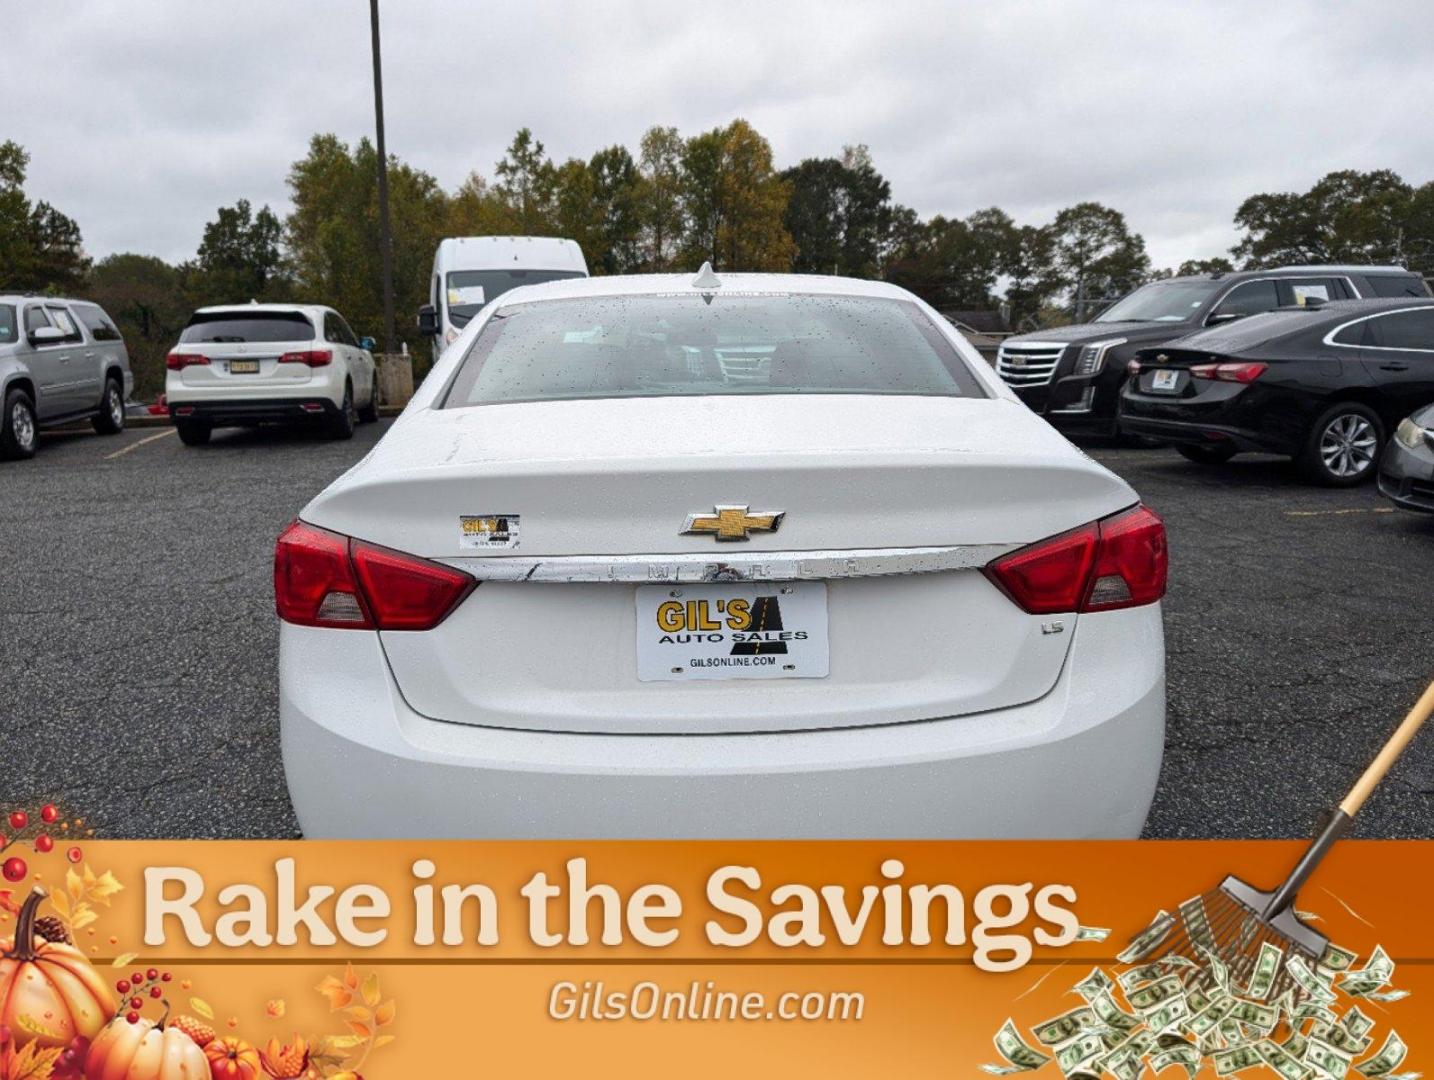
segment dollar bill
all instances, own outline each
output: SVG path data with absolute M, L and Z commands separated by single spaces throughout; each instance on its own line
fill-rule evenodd
M 1365 965 L 1357 970 L 1347 970 L 1340 975 L 1339 982 L 1340 989 L 1352 996 L 1367 996 L 1389 983 L 1395 969 L 1395 964 L 1381 946 L 1376 946 Z
M 1124 950 L 1119 953 L 1117 958 L 1121 963 L 1130 964 L 1142 959 L 1151 954 L 1169 935 L 1176 922 L 1175 917 L 1161 909 L 1150 924 L 1133 938 Z
M 1091 1029 L 1096 1024 L 1096 1016 L 1089 1006 L 1081 1006 L 1044 1022 L 1032 1028 L 1033 1033 L 1038 1041 L 1047 1046 L 1058 1046 Z
M 1093 998 L 1109 992 L 1115 984 L 1102 968 L 1096 967 L 1088 975 L 1073 986 L 1073 990 L 1089 1003 Z
M 1284 954 L 1282 949 L 1269 942 L 1262 942 L 1247 988 L 1246 996 L 1259 1001 L 1264 1001 L 1272 989 L 1282 963 Z
M 1364 1036 L 1374 1027 L 1375 1021 L 1360 1010 L 1359 1006 L 1353 1005 L 1340 1020 L 1340 1026 L 1354 1036 Z
M 1397 1033 L 1391 1030 L 1382 1046 L 1375 1056 L 1357 1065 L 1356 1070 L 1367 1077 L 1383 1076 L 1399 1066 L 1407 1055 L 1407 1047 Z
M 1196 896 L 1182 903 L 1178 910 L 1190 939 L 1196 945 L 1209 950 L 1215 949 L 1215 942 L 1205 909 L 1202 897 Z
M 1226 1076 L 1262 1064 L 1263 1060 L 1257 1048 L 1253 1044 L 1216 1051 L 1213 1055 L 1213 1062 L 1217 1075 Z
M 1187 1043 L 1167 1048 L 1152 1056 L 1149 1066 L 1157 1073 L 1177 1064 L 1183 1067 L 1192 1080 L 1201 1065 L 1202 1056 L 1196 1047 Z
M 1323 1005 L 1333 1003 L 1336 999 L 1335 993 L 1311 970 L 1302 957 L 1296 955 L 1289 958 L 1286 964 L 1286 970 L 1297 984 L 1312 1001 Z
M 1279 1012 L 1274 1006 L 1237 998 L 1228 1018 L 1253 1027 L 1266 1034 L 1278 1024 Z
M 1285 1080 L 1302 1080 L 1311 1070 L 1285 1048 L 1269 1040 L 1262 1040 L 1256 1044 L 1256 1049 L 1267 1064 Z
M 1337 972 L 1347 970 L 1358 955 L 1333 943 L 1328 943 L 1318 961 L 1318 966 L 1324 969 Z
M 1006 1061 L 1008 1065 L 981 1065 L 982 1070 L 992 1075 L 1005 1076 L 1015 1072 L 1035 1070 L 1048 1062 L 1052 1059 L 1031 1047 L 1022 1040 L 1012 1020 L 1008 1018 L 993 1038 L 997 1050 Z
M 1189 1007 L 1182 994 L 1170 1000 L 1148 1014 L 1144 1019 L 1148 1029 L 1157 1032 L 1166 1032 L 1190 1017 Z
M 1235 1001 L 1227 997 L 1222 997 L 1212 1003 L 1205 1009 L 1191 1017 L 1187 1027 L 1190 1032 L 1198 1037 L 1203 1036 L 1216 1029 L 1235 1007 Z
M 1056 1059 L 1058 1067 L 1068 1076 L 1081 1070 L 1082 1067 L 1104 1052 L 1106 1048 L 1098 1035 L 1085 1033 L 1057 1051 Z
M 1127 1013 L 1118 1006 L 1108 991 L 1089 999 L 1090 1006 L 1100 1022 L 1109 1028 L 1126 1034 L 1140 1026 L 1141 1021 Z
M 1307 1036 L 1295 1030 L 1280 1044 L 1289 1054 L 1297 1058 L 1303 1058 L 1307 1049 L 1308 1041 Z
M 1387 1003 L 1400 1000 L 1409 996 L 1410 991 L 1398 989 L 1391 989 L 1387 991 L 1377 992 L 1372 992 L 1362 995 L 1369 1000 L 1374 1002 Z
M 1351 1061 L 1351 1056 L 1322 1040 L 1311 1036 L 1308 1042 L 1303 1059 L 1324 1076 L 1339 1080 L 1346 1075 Z
M 1091 941 L 1100 942 L 1106 940 L 1111 932 L 1110 928 L 1093 927 L 1081 925 L 1078 929 L 1074 941 Z
M 1170 975 L 1128 992 L 1126 996 L 1131 1006 L 1141 1013 L 1146 1013 L 1158 1007 L 1166 1001 L 1183 994 L 1183 984 L 1178 976 Z
M 1361 1034 L 1357 1035 L 1352 1033 L 1341 1024 L 1319 1021 L 1314 1024 L 1310 1032 L 1311 1038 L 1318 1039 L 1352 1057 L 1367 1049 L 1371 1041 L 1369 1037 Z
M 1230 989 L 1230 981 L 1228 969 L 1214 950 L 1201 949 L 1206 959 L 1206 969 L 1210 977 L 1221 991 L 1228 993 Z

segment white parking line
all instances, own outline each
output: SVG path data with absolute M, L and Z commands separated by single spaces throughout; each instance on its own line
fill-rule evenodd
M 1333 510 L 1291 510 L 1285 511 L 1286 516 L 1306 517 L 1329 516 L 1341 516 L 1371 513 L 1378 514 L 1391 514 L 1396 512 L 1394 507 L 1379 507 L 1375 508 L 1349 508 Z
M 169 428 L 156 434 L 148 436 L 124 447 L 116 452 L 106 455 L 105 460 L 111 460 L 124 455 L 147 444 L 176 433 L 176 428 Z

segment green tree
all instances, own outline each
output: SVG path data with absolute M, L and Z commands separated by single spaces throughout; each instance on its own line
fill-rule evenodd
M 1076 321 L 1081 322 L 1091 315 L 1102 299 L 1110 299 L 1129 291 L 1144 280 L 1149 270 L 1149 259 L 1145 252 L 1143 237 L 1130 232 L 1122 213 L 1094 202 L 1084 202 L 1059 212 L 1050 227 L 1052 241 L 1050 275 L 1067 294 Z
M 838 274 L 873 278 L 881 267 L 883 245 L 892 223 L 889 183 L 877 172 L 866 146 L 847 146 L 841 158 L 809 158 L 781 174 L 791 190 L 783 221 L 797 248 L 792 268 L 798 272 Z
M 1307 263 L 1386 262 L 1397 261 L 1409 246 L 1408 226 L 1414 192 L 1398 175 L 1388 169 L 1365 172 L 1346 170 L 1328 173 L 1305 192 L 1262 193 L 1250 196 L 1237 209 L 1234 224 L 1245 232 L 1231 253 L 1248 268 Z
M 589 161 L 587 169 L 591 181 L 598 225 L 596 246 L 589 262 L 597 272 L 609 274 L 634 272 L 639 269 L 643 263 L 642 240 L 643 181 L 633 157 L 624 146 L 614 145 L 598 151 Z
M 288 179 L 294 208 L 284 224 L 297 294 L 330 304 L 342 312 L 358 334 L 382 337 L 381 262 L 378 237 L 377 154 L 369 140 L 363 138 L 351 149 L 331 133 L 312 137 L 307 157 L 293 164 Z M 394 286 L 400 333 L 428 294 L 428 278 L 435 249 L 448 220 L 448 200 L 431 175 L 406 165 L 390 154 L 388 170 L 393 243 Z
M 267 204 L 254 213 L 248 199 L 240 199 L 233 207 L 219 207 L 215 219 L 206 225 L 195 261 L 190 270 L 190 286 L 200 303 L 230 303 L 253 299 L 264 300 L 281 298 L 289 292 L 282 249 L 283 225 Z
M 549 229 L 553 234 L 576 241 L 583 252 L 592 273 L 608 272 L 604 264 L 603 214 L 597 195 L 595 178 L 587 163 L 580 159 L 572 158 L 552 170 L 549 218 Z
M 665 272 L 675 268 L 685 223 L 684 205 L 683 140 L 675 127 L 653 127 L 643 135 L 640 146 L 638 203 L 642 268 L 652 272 Z
M 44 200 L 32 205 L 24 190 L 29 160 L 29 154 L 18 143 L 8 140 L 0 145 L 0 276 L 0 283 L 9 288 L 28 291 L 74 292 L 82 285 L 91 266 L 83 251 L 81 230 L 75 221 Z
M 515 213 L 481 174 L 474 170 L 448 201 L 447 220 L 443 235 L 458 236 L 509 235 L 520 231 Z
M 1181 263 L 1173 276 L 1187 276 L 1231 273 L 1235 269 L 1230 260 L 1218 256 L 1216 257 L 1193 260 L 1187 260 Z
M 709 259 L 721 270 L 784 271 L 790 268 L 795 246 L 783 223 L 791 186 L 774 171 L 770 145 L 746 120 L 737 119 L 727 126 L 690 138 L 683 147 L 682 162 L 684 215 L 689 229 L 684 249 L 690 263 Z
M 517 231 L 521 235 L 546 235 L 551 233 L 556 181 L 556 171 L 541 141 L 534 138 L 530 129 L 526 127 L 520 129 L 495 169 L 498 180 L 494 191 L 512 210 Z
M 136 380 L 136 397 L 142 400 L 157 397 L 164 385 L 164 358 L 186 323 L 193 308 L 181 270 L 154 256 L 134 253 L 119 253 L 105 257 L 94 266 L 82 295 L 100 304 L 115 321 L 124 338 Z

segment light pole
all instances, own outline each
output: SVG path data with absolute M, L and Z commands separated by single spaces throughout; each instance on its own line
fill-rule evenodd
M 378 164 L 378 196 L 384 318 L 385 352 L 391 355 L 398 351 L 394 306 L 392 248 L 389 208 L 387 162 L 385 138 L 378 0 L 370 0 L 372 53 Z

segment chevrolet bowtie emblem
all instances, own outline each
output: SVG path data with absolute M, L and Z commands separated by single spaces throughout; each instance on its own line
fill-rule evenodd
M 719 541 L 744 541 L 749 539 L 748 533 L 752 531 L 776 531 L 784 516 L 784 511 L 768 511 L 750 512 L 747 505 L 716 505 L 713 513 L 688 514 L 681 532 L 685 534 L 709 534 Z

